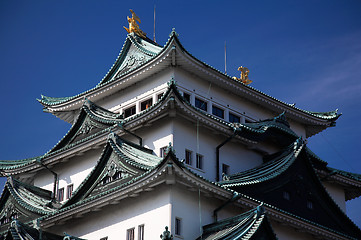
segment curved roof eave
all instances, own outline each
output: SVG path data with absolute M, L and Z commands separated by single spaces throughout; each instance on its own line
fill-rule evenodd
M 292 104 L 288 104 L 265 93 L 249 85 L 244 84 L 239 81 L 234 79 L 230 76 L 222 72 L 202 61 L 198 59 L 191 54 L 183 47 L 178 38 L 176 34 L 173 34 L 175 42 L 177 43 L 187 59 L 191 64 L 192 67 L 202 67 L 211 70 L 207 73 L 203 68 L 200 72 L 207 74 L 212 77 L 219 80 L 228 81 L 225 85 L 222 84 L 223 87 L 231 84 L 237 87 L 237 89 L 231 88 L 236 94 L 241 95 L 235 91 L 238 90 L 242 90 L 242 96 L 248 95 L 249 97 L 259 101 L 259 103 L 265 103 L 265 100 L 269 101 L 269 105 L 273 105 L 275 104 L 279 105 L 279 113 L 286 112 L 288 116 L 293 113 L 295 114 L 297 113 L 305 118 L 310 118 L 316 120 L 315 123 L 322 121 L 322 120 L 328 122 L 324 124 L 332 125 L 342 114 L 339 114 L 337 109 L 333 111 L 325 112 L 314 112 L 301 109 L 296 107 Z M 294 117 L 291 118 L 294 119 Z
M 89 98 L 94 98 L 100 94 L 95 91 L 106 92 L 110 88 L 106 88 L 109 84 L 117 82 L 118 84 L 137 75 L 146 71 L 154 71 L 154 68 L 148 66 L 153 63 L 162 58 L 167 58 L 169 54 L 164 54 L 174 49 L 173 48 L 174 44 L 178 46 L 184 54 L 182 56 L 187 58 L 187 62 L 193 62 L 192 67 L 197 66 L 202 69 L 203 74 L 207 74 L 217 79 L 232 85 L 236 86 L 236 88 L 230 88 L 239 95 L 245 96 L 260 105 L 265 104 L 276 112 L 286 112 L 289 118 L 305 123 L 311 127 L 306 136 L 311 136 L 328 127 L 333 126 L 340 115 L 337 110 L 328 112 L 314 112 L 303 110 L 292 105 L 284 102 L 262 92 L 248 85 L 246 85 L 236 80 L 207 64 L 199 60 L 188 52 L 182 45 L 177 37 L 177 33 L 173 30 L 167 42 L 162 50 L 156 55 L 141 65 L 131 70 L 123 75 L 118 79 L 110 80 L 108 79 L 119 64 L 124 57 L 124 46 L 115 63 L 100 83 L 93 88 L 87 91 L 70 98 L 58 98 L 61 100 L 58 104 L 46 105 L 44 101 L 39 100 L 47 110 L 55 115 L 57 111 L 64 111 L 71 106 L 76 108 L 79 104 L 76 100 L 85 95 Z M 131 38 L 128 36 L 124 45 L 130 44 Z M 313 125 L 323 128 L 318 130 L 311 129 Z M 203 70 L 208 69 L 208 73 Z M 180 56 L 178 53 L 176 57 Z M 93 95 L 89 93 L 94 92 Z
M 172 49 L 168 47 L 172 39 L 173 38 L 169 38 L 165 46 L 157 53 L 154 52 L 149 55 L 153 56 L 142 64 L 135 67 L 124 73 L 119 77 L 113 78 L 118 69 L 122 64 L 124 59 L 131 44 L 140 46 L 136 48 L 143 52 L 149 52 L 149 51 L 142 49 L 140 45 L 138 44 L 136 42 L 130 34 L 127 37 L 122 49 L 115 62 L 103 79 L 94 87 L 88 90 L 71 97 L 66 97 L 56 98 L 44 96 L 40 99 L 36 99 L 44 106 L 44 108 L 47 112 L 54 113 L 58 111 L 68 111 L 76 109 L 79 104 L 79 100 L 85 97 L 92 100 L 101 94 L 99 92 L 103 93 L 108 91 L 119 86 L 123 82 L 127 82 L 131 79 L 139 78 L 138 75 L 140 75 L 146 71 L 149 71 L 155 68 L 147 66 L 149 64 L 153 66 L 159 65 L 159 63 L 163 61 L 168 57 L 167 51 Z M 71 108 L 67 110 L 65 109 L 71 107 Z M 122 88 L 120 87 L 118 90 Z M 112 85 L 114 86 L 107 86 Z

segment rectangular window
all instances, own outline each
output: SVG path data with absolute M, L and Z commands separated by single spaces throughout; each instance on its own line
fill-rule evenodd
M 165 157 L 166 155 L 167 146 L 160 148 L 160 157 Z
M 59 190 L 58 188 L 58 201 L 61 202 L 64 200 L 64 188 L 60 188 Z
M 192 151 L 186 149 L 185 152 L 185 163 L 189 165 L 192 165 Z
M 144 224 L 140 225 L 138 227 L 138 240 L 144 240 Z
M 307 203 L 307 208 L 312 210 L 313 208 L 313 202 L 310 200 L 308 200 Z
M 197 153 L 196 156 L 196 168 L 201 169 L 203 169 L 203 157 L 202 155 Z
M 196 107 L 205 111 L 207 111 L 207 102 L 204 101 L 200 99 L 196 98 L 195 99 L 195 107 Z
M 134 240 L 134 228 L 130 228 L 132 229 L 128 229 L 127 232 L 126 240 Z
M 152 98 L 149 99 L 142 102 L 141 103 L 141 111 L 148 109 L 151 105 L 152 107 L 152 102 L 153 102 Z
M 234 123 L 240 123 L 240 117 L 232 113 L 229 113 L 229 122 Z
M 126 118 L 135 114 L 136 112 L 136 108 L 137 107 L 133 106 L 131 107 L 130 107 L 124 110 L 124 118 Z
M 184 93 L 183 94 L 184 99 L 190 103 L 190 94 Z
M 287 200 L 290 200 L 290 193 L 288 191 L 284 191 L 283 194 L 283 198 Z
M 176 217 L 175 222 L 175 235 L 176 235 L 180 236 L 181 234 L 182 227 L 181 220 L 180 218 Z
M 212 108 L 212 114 L 219 117 L 223 119 L 224 117 L 224 110 L 220 108 L 213 105 Z
M 71 198 L 73 191 L 73 184 L 69 185 L 67 187 L 67 199 Z
M 225 164 L 222 164 L 222 173 L 223 173 L 227 175 L 229 175 L 229 165 Z

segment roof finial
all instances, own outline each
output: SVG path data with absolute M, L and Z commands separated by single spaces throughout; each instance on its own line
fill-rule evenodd
M 249 69 L 246 67 L 241 66 L 241 67 L 238 68 L 238 71 L 242 71 L 241 72 L 240 78 L 234 77 L 232 78 L 234 79 L 242 82 L 243 83 L 247 85 L 253 82 L 251 81 L 253 80 L 248 79 Z
M 129 18 L 127 15 L 127 19 L 129 24 L 129 29 L 125 27 L 124 27 L 128 33 L 134 32 L 134 33 L 143 38 L 146 38 L 146 33 L 145 33 L 140 29 L 138 24 L 137 22 L 141 23 L 141 22 L 140 18 L 136 15 L 132 9 L 130 9 L 130 10 L 132 14 L 132 18 Z

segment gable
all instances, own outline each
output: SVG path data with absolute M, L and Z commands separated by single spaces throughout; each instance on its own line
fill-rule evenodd
M 328 194 L 316 174 L 306 151 L 302 149 L 299 155 L 294 158 L 288 165 L 275 171 L 276 174 L 271 177 L 257 180 L 253 178 L 246 184 L 236 184 L 237 180 L 233 180 L 234 184 L 228 186 L 235 190 L 248 195 L 258 200 L 274 206 L 285 211 L 338 232 L 355 237 L 361 237 L 361 231 L 343 212 L 336 204 Z M 278 166 L 279 162 L 274 162 L 274 167 Z M 259 170 L 257 174 L 262 175 L 262 170 Z M 245 173 L 243 179 L 247 178 Z M 272 165 L 268 163 L 269 167 Z

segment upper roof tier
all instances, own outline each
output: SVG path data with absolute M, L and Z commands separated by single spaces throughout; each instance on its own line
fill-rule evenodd
M 307 130 L 307 136 L 311 136 L 328 127 L 333 126 L 340 115 L 337 111 L 323 112 L 313 112 L 300 109 L 291 104 L 287 104 L 235 79 L 199 60 L 190 54 L 180 43 L 177 33 L 173 30 L 165 46 L 161 47 L 156 43 L 147 38 L 142 38 L 133 33 L 128 34 L 122 49 L 115 62 L 103 79 L 94 87 L 86 91 L 70 97 L 64 97 L 58 98 L 43 96 L 38 100 L 44 107 L 44 111 L 49 112 L 66 121 L 72 123 L 74 119 L 74 115 L 72 111 L 79 110 L 82 106 L 84 97 L 92 101 L 96 102 L 119 91 L 146 79 L 150 76 L 170 67 L 178 67 L 184 70 L 192 73 L 234 94 L 271 111 L 278 113 L 286 112 L 288 118 L 305 125 Z

